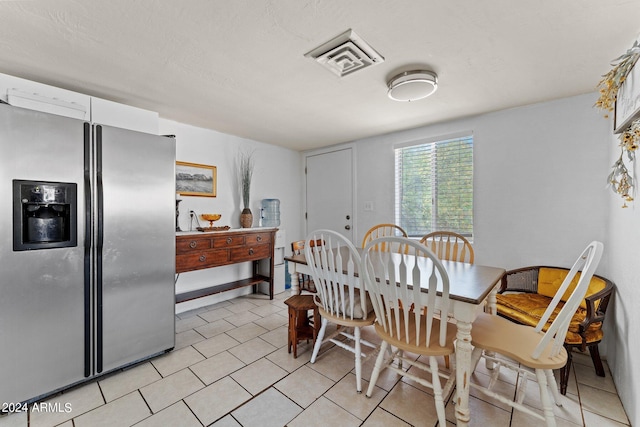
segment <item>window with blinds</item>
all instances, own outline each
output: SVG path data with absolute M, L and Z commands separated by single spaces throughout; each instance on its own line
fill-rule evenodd
M 406 230 L 409 236 L 419 237 L 434 231 L 453 231 L 468 237 L 473 237 L 473 136 L 468 134 L 460 137 L 434 141 L 420 141 L 407 145 L 395 147 L 395 207 L 396 223 Z

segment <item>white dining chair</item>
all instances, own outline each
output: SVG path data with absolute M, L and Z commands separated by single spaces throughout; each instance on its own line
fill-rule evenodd
M 474 264 L 474 251 L 470 242 L 463 236 L 457 233 L 449 231 L 436 231 L 423 236 L 420 241 L 436 254 L 442 260 L 449 260 Z
M 381 372 L 388 369 L 433 390 L 439 425 L 445 426 L 445 402 L 455 382 L 455 368 L 449 376 L 439 370 L 437 357 L 450 356 L 454 366 L 456 326 L 438 317 L 438 312 L 449 313 L 449 277 L 442 263 L 434 253 L 417 241 L 400 237 L 383 237 L 370 241 L 365 247 L 363 257 L 363 275 L 376 315 L 375 331 L 383 341 L 374 368 L 366 395 L 370 397 Z M 431 373 L 431 381 L 414 373 L 415 368 Z M 415 355 L 427 356 L 429 364 L 416 360 Z M 446 384 L 442 387 L 440 377 L 446 378 Z M 377 248 L 385 246 L 388 250 L 382 251 Z M 386 351 L 390 347 L 394 349 L 390 354 Z M 411 369 L 403 369 L 407 364 Z M 405 352 L 412 354 L 405 357 Z
M 474 251 L 470 242 L 463 236 L 457 233 L 449 231 L 437 231 L 424 235 L 419 242 L 426 246 L 437 255 L 440 260 L 446 260 L 462 262 L 466 262 L 472 264 L 474 263 Z M 449 369 L 450 363 L 449 358 L 445 356 L 445 367 Z
M 399 236 L 408 237 L 407 232 L 401 227 L 397 225 L 388 223 L 381 223 L 383 224 L 378 224 L 372 227 L 366 232 L 362 242 L 362 248 L 364 248 L 368 242 L 372 240 L 387 236 Z M 381 246 L 380 250 L 386 250 L 385 246 Z
M 561 406 L 560 396 L 555 378 L 552 370 L 562 368 L 567 362 L 567 353 L 564 346 L 565 338 L 572 317 L 583 299 L 603 253 L 603 244 L 595 241 L 586 247 L 574 264 L 535 328 L 530 326 L 518 324 L 499 316 L 480 313 L 472 327 L 472 345 L 475 347 L 472 354 L 472 366 L 476 365 L 481 356 L 494 363 L 492 379 L 487 386 L 471 382 L 470 386 L 479 391 L 530 415 L 545 421 L 548 427 L 555 427 L 556 423 L 552 405 L 552 397 L 557 406 Z M 502 366 L 518 373 L 519 380 L 515 397 L 503 395 L 493 390 Z M 527 382 L 532 380 L 537 381 L 540 398 L 543 408 L 543 416 L 523 404 Z M 565 293 L 571 294 L 558 313 L 558 306 Z M 581 272 L 576 284 L 571 284 L 580 270 Z M 558 314 L 553 321 L 548 322 L 554 312 Z M 491 352 L 497 354 L 491 356 L 486 353 Z M 507 356 L 508 360 L 497 355 Z
M 355 273 L 361 271 L 361 258 L 353 244 L 339 233 L 329 230 L 317 230 L 306 236 L 305 255 L 317 291 L 314 296 L 321 318 L 321 325 L 314 347 L 310 363 L 315 363 L 322 345 L 328 341 L 355 354 L 356 389 L 359 394 L 362 389 L 362 361 L 374 354 L 380 347 L 361 338 L 361 328 L 374 324 L 375 316 L 365 289 L 364 281 Z M 325 336 L 329 322 L 339 326 L 334 333 Z M 363 345 L 373 350 L 367 353 L 362 351 Z M 336 339 L 340 335 L 348 340 Z

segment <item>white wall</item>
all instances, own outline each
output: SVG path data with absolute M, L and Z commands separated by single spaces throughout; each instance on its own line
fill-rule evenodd
M 169 134 L 176 135 L 176 160 L 217 166 L 217 198 L 180 196 L 180 228 L 185 231 L 189 230 L 190 220 L 189 211 L 193 210 L 199 215 L 205 213 L 220 213 L 223 217 L 213 225 L 219 226 L 228 225 L 232 228 L 240 228 L 241 198 L 237 182 L 236 165 L 237 155 L 240 150 L 254 150 L 255 167 L 251 190 L 251 209 L 254 215 L 254 226 L 259 226 L 260 206 L 261 200 L 265 198 L 280 198 L 281 220 L 280 228 L 286 231 L 288 241 L 299 238 L 303 235 L 301 197 L 303 184 L 301 180 L 301 153 L 276 146 L 237 137 L 164 119 L 160 119 L 160 134 Z M 180 292 L 215 285 L 250 276 L 250 262 L 242 264 L 184 273 L 180 274 L 175 288 Z M 250 292 L 252 288 L 249 287 L 179 304 L 175 311 L 180 312 L 227 299 Z M 207 226 L 208 222 L 199 219 L 202 226 Z M 194 222 L 193 229 L 198 225 Z
M 478 263 L 499 265 L 508 268 L 538 264 L 571 265 L 583 248 L 592 240 L 597 239 L 607 243 L 607 203 L 609 199 L 606 186 L 609 164 L 610 124 L 592 107 L 595 97 L 590 94 L 478 116 L 357 141 L 357 235 L 354 241 L 359 242 L 370 227 L 380 222 L 394 222 L 394 169 L 393 145 L 422 138 L 440 137 L 472 130 L 474 137 L 474 246 Z M 364 201 L 374 201 L 375 211 L 364 212 Z M 598 271 L 605 271 L 606 258 Z
M 629 208 L 622 209 L 622 199 L 611 191 L 607 205 L 609 212 L 609 266 L 608 277 L 616 283 L 616 288 L 613 306 L 609 309 L 616 328 L 609 328 L 607 337 L 609 344 L 608 363 L 613 373 L 614 381 L 630 421 L 631 425 L 640 425 L 640 414 L 637 404 L 640 400 L 640 370 L 635 363 L 640 353 L 640 310 L 638 306 L 640 302 L 640 271 L 638 254 L 640 254 L 640 206 L 638 201 L 629 204 Z M 613 164 L 620 154 L 617 137 L 611 136 L 609 146 L 610 154 L 609 165 Z M 639 200 L 636 188 L 635 199 Z

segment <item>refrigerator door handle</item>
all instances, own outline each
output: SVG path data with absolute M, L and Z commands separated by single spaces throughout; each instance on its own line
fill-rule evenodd
M 85 205 L 84 220 L 85 227 L 84 234 L 84 258 L 83 262 L 84 276 L 84 374 L 85 378 L 91 376 L 91 290 L 91 216 L 92 214 L 91 209 L 92 205 L 91 198 L 91 127 L 89 123 L 85 121 L 84 126 L 84 198 Z
M 102 277 L 103 269 L 102 260 L 102 255 L 104 236 L 103 224 L 104 200 L 104 192 L 102 176 L 102 126 L 96 124 L 96 157 L 96 216 L 96 258 L 95 262 L 96 274 L 96 372 L 100 374 L 103 370 L 103 282 Z

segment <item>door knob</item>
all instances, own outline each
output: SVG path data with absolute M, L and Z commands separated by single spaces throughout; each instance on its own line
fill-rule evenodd
M 346 230 L 350 230 L 351 229 L 350 225 L 346 225 L 345 228 Z

